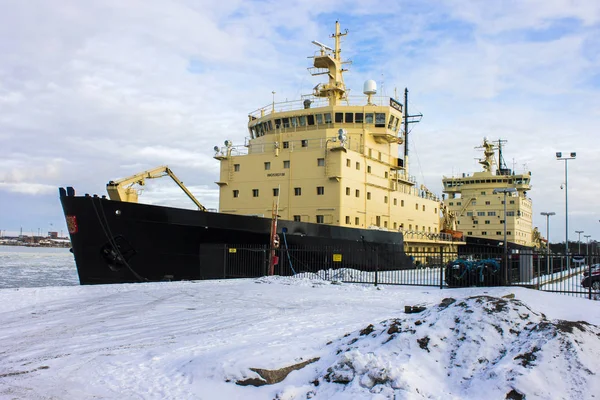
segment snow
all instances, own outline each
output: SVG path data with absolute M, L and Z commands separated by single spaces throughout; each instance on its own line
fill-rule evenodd
M 256 279 L 85 286 L 55 286 L 0 289 L 0 358 L 0 398 L 21 399 L 123 399 L 420 399 L 504 399 L 508 392 L 521 393 L 528 399 L 592 399 L 600 393 L 600 328 L 600 309 L 597 301 L 515 287 L 449 289 L 332 283 L 316 278 L 273 277 Z M 252 368 L 273 370 L 317 358 L 318 360 L 290 373 L 282 382 L 256 387 L 236 384 L 249 378 L 261 378 Z M 427 309 L 417 314 L 405 314 L 405 306 L 423 305 Z M 502 297 L 513 294 L 515 299 Z

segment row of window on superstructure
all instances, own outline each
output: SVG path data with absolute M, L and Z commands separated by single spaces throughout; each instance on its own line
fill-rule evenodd
M 333 114 L 333 121 L 332 119 L 332 113 L 323 113 L 277 118 L 258 123 L 249 128 L 251 137 L 255 138 L 263 136 L 270 131 L 281 129 L 326 125 L 330 125 L 334 122 L 337 124 L 341 123 L 352 124 L 366 124 L 384 128 L 386 127 L 386 113 L 367 113 L 337 112 Z M 394 131 L 398 131 L 401 119 L 392 114 L 390 114 L 387 120 L 387 128 Z
M 317 166 L 322 167 L 320 166 L 325 166 L 325 158 L 317 158 Z M 290 165 L 290 160 L 283 160 L 283 169 L 289 169 L 291 164 Z M 271 170 L 271 163 L 271 161 L 264 162 L 264 170 Z M 234 166 L 234 172 L 241 172 L 241 164 L 237 163 Z M 346 166 L 351 168 L 351 161 L 348 157 L 346 160 Z M 360 170 L 361 164 L 360 162 L 356 162 L 355 165 L 356 170 Z M 370 165 L 367 165 L 367 172 L 372 174 L 372 169 Z M 389 172 L 384 170 L 384 178 L 389 178 Z
M 511 184 L 529 184 L 529 178 L 513 178 L 515 179 L 509 178 L 491 178 L 489 179 L 478 179 L 466 180 L 462 179 L 448 180 L 444 183 L 446 187 L 456 187 L 468 184 L 498 183 Z
M 325 190 L 324 186 L 316 186 L 316 195 L 325 195 Z M 294 187 L 294 196 L 302 196 L 302 187 Z M 252 189 L 252 197 L 260 197 L 260 189 L 256 188 L 257 189 Z M 232 190 L 232 194 L 234 198 L 240 198 L 240 191 L 237 189 Z M 279 196 L 280 190 L 279 188 L 273 188 L 272 191 L 274 197 Z
M 324 186 L 316 186 L 316 195 L 325 195 L 325 190 Z M 294 187 L 294 196 L 302 196 L 302 187 Z M 419 205 L 419 203 L 415 203 L 415 210 L 421 209 L 422 213 L 426 211 L 426 205 Z M 256 188 L 252 190 L 252 197 L 260 197 L 260 189 Z M 237 189 L 233 189 L 232 194 L 234 198 L 240 198 L 240 191 Z M 279 196 L 280 192 L 279 188 L 273 188 L 272 191 L 273 196 Z M 355 189 L 354 194 L 358 199 L 361 195 L 361 191 L 359 189 Z M 367 200 L 372 200 L 372 193 L 368 191 L 366 193 Z M 349 196 L 351 195 L 351 188 L 346 186 L 346 195 Z M 400 207 L 405 207 L 405 201 L 401 199 L 400 202 Z M 397 198 L 393 198 L 393 205 L 397 206 L 398 204 Z M 384 203 L 387 204 L 388 202 L 388 196 L 384 196 Z M 434 207 L 433 212 L 437 214 L 437 207 Z

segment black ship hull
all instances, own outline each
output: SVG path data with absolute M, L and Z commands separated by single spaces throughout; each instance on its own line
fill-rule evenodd
M 76 196 L 70 187 L 68 192 L 60 188 L 60 199 L 67 222 L 79 277 L 80 284 L 100 284 L 176 280 L 190 280 L 260 276 L 266 273 L 264 253 L 256 252 L 247 263 L 257 266 L 233 271 L 224 269 L 228 255 L 224 253 L 225 245 L 266 246 L 270 241 L 271 220 L 267 218 L 198 211 L 108 200 L 95 196 Z M 380 230 L 349 228 L 329 225 L 279 220 L 277 233 L 284 236 L 286 248 L 306 249 L 312 253 L 312 260 L 320 260 L 322 266 L 316 265 L 315 269 L 331 267 L 330 252 L 326 253 L 326 248 L 333 249 L 347 260 L 354 260 L 347 266 L 363 270 L 387 270 L 412 268 L 412 261 L 403 251 L 403 237 L 401 233 Z M 275 269 L 276 274 L 289 275 L 297 271 L 281 262 Z
M 465 256 L 478 254 L 483 255 L 483 259 L 491 255 L 504 253 L 504 242 L 500 240 L 490 239 L 478 237 L 466 236 L 464 239 L 466 244 L 464 246 L 460 246 L 458 251 L 460 256 Z M 532 252 L 534 248 L 507 241 L 507 249 L 509 253 L 518 252 Z

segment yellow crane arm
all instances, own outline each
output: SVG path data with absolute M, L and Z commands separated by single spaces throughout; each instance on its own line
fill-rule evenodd
M 108 195 L 111 200 L 138 203 L 138 191 L 135 185 L 145 186 L 145 179 L 151 179 L 160 178 L 168 175 L 186 194 L 196 205 L 200 211 L 208 211 L 192 194 L 167 166 L 161 166 L 156 168 L 138 173 L 131 176 L 114 181 L 108 181 L 107 188 Z

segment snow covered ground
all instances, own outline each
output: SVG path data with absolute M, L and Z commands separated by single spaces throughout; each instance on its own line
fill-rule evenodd
M 600 302 L 520 288 L 476 288 L 454 289 L 337 284 L 315 279 L 273 277 L 256 279 L 89 286 L 9 288 L 0 290 L 0 399 L 356 399 L 503 399 L 525 395 L 527 399 L 591 399 L 600 396 L 600 321 Z M 315 361 L 287 375 L 281 382 L 259 386 L 239 384 L 260 382 L 268 375 L 264 370 L 276 370 L 306 361 Z M 405 306 L 425 305 L 424 312 L 405 314 Z

